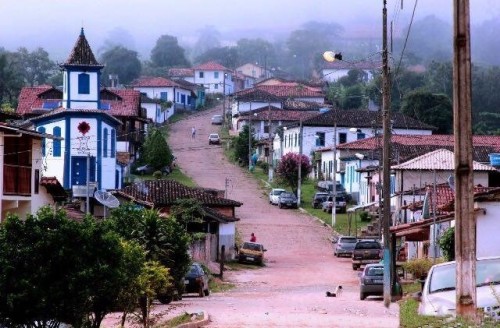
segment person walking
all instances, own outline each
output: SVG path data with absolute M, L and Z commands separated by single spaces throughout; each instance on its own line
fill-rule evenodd
M 253 232 L 251 233 L 250 242 L 256 242 L 256 237 L 254 233 Z
M 196 134 L 196 128 L 194 127 L 192 127 L 192 139 L 194 139 Z

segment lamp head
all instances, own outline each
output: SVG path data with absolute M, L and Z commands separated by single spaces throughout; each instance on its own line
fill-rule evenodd
M 323 54 L 323 58 L 328 62 L 333 62 L 336 60 L 342 60 L 342 54 L 340 53 L 336 53 L 333 51 L 325 51 Z

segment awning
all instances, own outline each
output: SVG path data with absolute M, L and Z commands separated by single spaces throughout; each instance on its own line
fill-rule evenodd
M 378 200 L 377 202 L 373 202 L 366 204 L 360 205 L 353 207 L 347 209 L 347 212 L 353 212 L 359 209 L 362 209 L 373 206 L 373 205 L 378 204 Z

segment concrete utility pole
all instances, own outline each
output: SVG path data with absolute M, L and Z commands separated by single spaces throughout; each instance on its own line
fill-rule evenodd
M 336 175 L 337 167 L 336 163 L 337 151 L 336 142 L 337 144 L 337 118 L 335 117 L 334 127 L 333 140 L 332 152 L 333 154 L 333 174 L 332 181 L 333 179 L 332 194 L 333 194 L 332 199 L 332 228 L 335 229 L 336 223 L 336 198 L 337 194 L 336 183 Z
M 453 86 L 454 144 L 455 164 L 455 243 L 456 265 L 456 292 L 457 314 L 476 321 L 476 220 L 474 213 L 473 193 L 472 148 L 471 82 L 470 22 L 469 0 L 454 0 L 454 29 Z
M 268 181 L 271 182 L 273 181 L 274 170 L 273 167 L 273 139 L 271 138 L 272 134 L 272 130 L 271 109 L 271 105 L 272 104 L 268 103 L 268 138 L 269 142 L 268 149 L 269 154 L 268 157 Z
M 384 249 L 383 253 L 384 273 L 384 305 L 388 308 L 391 302 L 392 286 L 392 262 L 390 234 L 391 217 L 390 194 L 390 165 L 391 143 L 391 116 L 390 112 L 391 102 L 390 93 L 391 95 L 390 75 L 388 63 L 387 28 L 387 15 L 386 0 L 383 0 L 383 44 L 382 65 L 383 69 L 382 76 L 383 84 L 382 88 L 383 94 L 382 108 L 383 128 L 383 184 L 382 188 L 383 204 L 383 221 L 382 219 Z
M 302 175 L 302 171 L 301 167 L 302 165 L 302 161 L 303 143 L 302 145 L 303 139 L 303 130 L 302 119 L 300 119 L 299 124 L 299 155 L 298 176 L 298 181 L 297 196 L 298 206 L 302 205 L 301 204 L 301 191 L 302 183 L 301 185 Z

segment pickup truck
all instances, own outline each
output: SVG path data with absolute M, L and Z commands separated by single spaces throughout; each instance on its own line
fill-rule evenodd
M 352 266 L 353 270 L 357 270 L 361 265 L 365 265 L 371 263 L 377 263 L 381 261 L 382 253 L 382 248 L 380 243 L 376 240 L 359 240 L 354 247 L 352 257 Z

